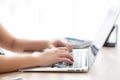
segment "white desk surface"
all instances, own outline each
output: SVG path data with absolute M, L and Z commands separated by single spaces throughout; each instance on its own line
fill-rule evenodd
M 22 80 L 120 80 L 120 75 L 119 77 L 120 72 L 119 67 L 120 69 L 120 46 L 119 44 L 114 48 L 105 48 L 107 47 L 102 48 L 101 52 L 98 56 L 94 64 L 88 73 L 49 73 L 45 72 L 47 73 L 39 72 L 14 72 L 2 74 L 0 74 L 0 80 L 10 80 L 12 78 L 21 77 L 25 78 Z

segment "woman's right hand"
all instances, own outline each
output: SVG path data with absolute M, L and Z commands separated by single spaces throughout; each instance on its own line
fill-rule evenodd
M 39 66 L 47 66 L 60 62 L 66 62 L 70 64 L 73 64 L 73 58 L 66 47 L 60 47 L 58 48 L 54 48 L 45 50 L 43 53 L 39 54 L 38 55 L 38 60 Z

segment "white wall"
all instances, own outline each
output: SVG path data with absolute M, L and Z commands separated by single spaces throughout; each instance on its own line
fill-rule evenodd
M 118 0 L 0 0 L 0 18 L 2 23 L 11 34 L 15 36 L 20 38 L 39 39 L 44 39 L 65 37 L 65 36 L 82 38 L 85 39 L 90 39 L 90 40 L 94 38 L 105 16 L 109 7 L 113 4 L 118 5 L 120 5 L 120 1 Z

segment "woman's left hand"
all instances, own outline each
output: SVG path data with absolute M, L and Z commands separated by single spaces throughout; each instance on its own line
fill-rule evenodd
M 60 40 L 52 40 L 51 43 L 51 48 L 58 47 L 66 47 L 68 51 L 70 51 L 71 53 L 72 49 L 72 46 L 71 45 L 66 42 L 68 41 L 62 40 L 58 39 Z

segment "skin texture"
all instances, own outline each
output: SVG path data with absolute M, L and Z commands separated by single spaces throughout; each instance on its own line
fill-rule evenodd
M 71 55 L 69 54 L 72 49 L 72 48 L 66 41 L 60 40 L 29 40 L 16 38 L 13 36 L 0 24 L 0 47 L 5 48 L 3 49 L 9 50 L 15 52 L 19 52 L 23 53 L 25 52 L 42 51 L 38 53 L 40 54 L 18 54 L 9 56 L 7 55 L 0 55 L 0 73 L 2 73 L 14 71 L 18 70 L 22 68 L 32 67 L 37 66 L 46 66 L 54 64 L 60 62 L 67 62 L 71 64 L 73 63 L 73 59 Z

